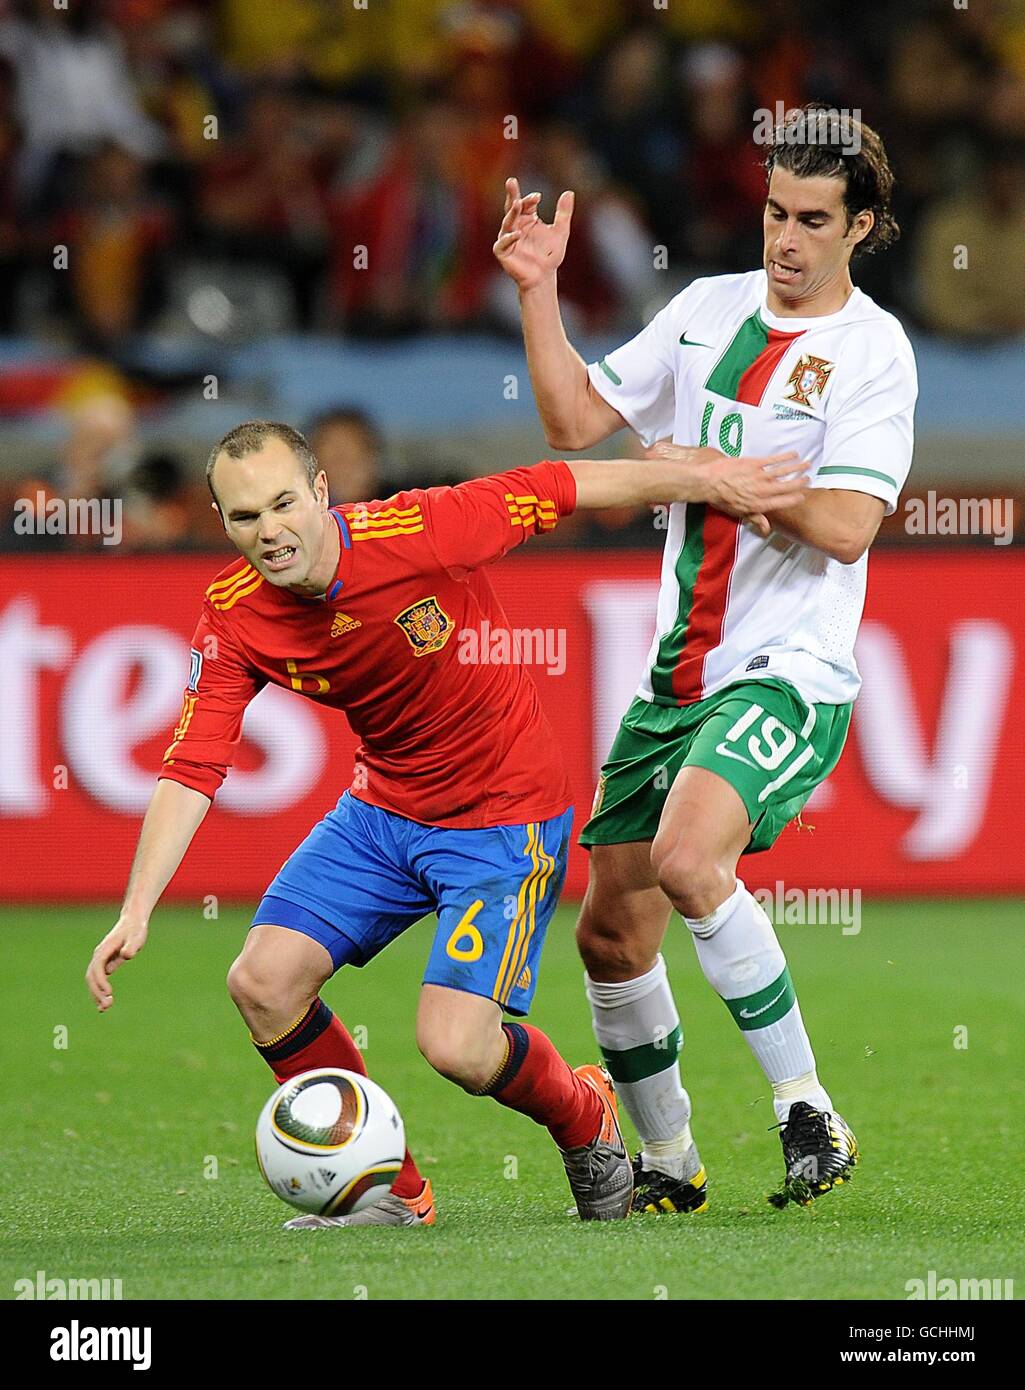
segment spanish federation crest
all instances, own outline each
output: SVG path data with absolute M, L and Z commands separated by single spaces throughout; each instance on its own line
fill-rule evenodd
M 454 628 L 453 619 L 442 609 L 435 595 L 418 601 L 399 614 L 394 620 L 403 630 L 417 657 L 441 650 L 449 639 Z
M 806 406 L 811 404 L 810 399 L 811 394 L 821 396 L 835 365 L 827 360 L 808 354 L 802 354 L 787 382 L 787 386 L 793 387 L 793 392 L 783 398 Z

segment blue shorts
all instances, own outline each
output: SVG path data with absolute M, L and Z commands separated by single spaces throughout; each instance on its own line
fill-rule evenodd
M 270 885 L 254 917 L 252 925 L 275 924 L 299 931 L 325 945 L 336 967 L 365 964 L 405 930 L 431 911 L 437 913 L 438 925 L 423 981 L 491 998 L 510 1014 L 526 1015 L 533 997 L 544 936 L 564 883 L 573 809 L 547 821 L 472 830 L 426 826 L 356 799 L 347 792 L 288 859 Z

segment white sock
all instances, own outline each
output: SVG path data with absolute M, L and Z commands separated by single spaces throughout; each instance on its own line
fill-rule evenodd
M 832 1109 L 829 1097 L 818 1081 L 813 1054 L 784 957 L 771 924 L 762 907 L 738 880 L 734 893 L 705 918 L 687 919 L 703 972 L 714 989 L 723 998 L 772 1087 L 777 1121 L 786 1121 L 792 1102 L 803 1099 L 819 1108 Z
M 677 1058 L 682 1042 L 680 1022 L 661 955 L 652 970 L 629 981 L 616 983 L 598 982 L 585 973 L 586 993 L 591 1006 L 594 1032 L 619 1097 L 643 1141 L 645 1164 L 675 1177 L 686 1177 L 686 1155 L 692 1144 L 689 1126 L 692 1103 L 681 1083 Z

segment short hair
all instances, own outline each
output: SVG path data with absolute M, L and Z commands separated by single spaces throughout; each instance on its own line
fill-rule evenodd
M 798 177 L 836 177 L 845 179 L 843 199 L 848 230 L 859 212 L 870 210 L 874 216 L 874 225 L 852 254 L 871 253 L 896 241 L 901 231 L 890 209 L 894 179 L 882 140 L 875 130 L 846 114 L 814 102 L 787 112 L 783 125 L 777 126 L 764 165 L 768 181 L 775 167 L 784 168 Z M 857 137 L 846 145 L 835 127 L 838 122 Z M 805 132 L 812 125 L 818 128 L 816 138 L 808 138 Z
M 303 466 L 312 492 L 319 467 L 317 460 L 306 438 L 297 430 L 282 422 L 262 420 L 251 420 L 238 425 L 223 436 L 210 452 L 206 466 L 206 479 L 214 502 L 220 506 L 212 481 L 213 468 L 218 458 L 222 453 L 233 459 L 240 459 L 260 451 L 269 439 L 277 438 L 289 447 Z

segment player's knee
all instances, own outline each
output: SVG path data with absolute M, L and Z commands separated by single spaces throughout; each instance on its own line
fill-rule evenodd
M 470 1092 L 479 1091 L 490 1079 L 495 1067 L 486 1040 L 475 1030 L 462 1028 L 453 1020 L 443 1026 L 435 1025 L 417 1028 L 417 1045 L 422 1054 L 435 1071 Z
M 576 941 L 579 953 L 589 975 L 594 979 L 629 978 L 645 968 L 644 946 L 637 933 L 631 929 L 632 924 L 625 907 L 618 914 L 612 901 L 601 901 L 600 895 L 594 895 L 588 890 L 576 928 Z
M 722 902 L 731 890 L 732 874 L 705 851 L 696 845 L 686 842 L 664 843 L 657 836 L 652 846 L 652 865 L 657 875 L 660 888 L 683 916 L 695 918 L 706 915 Z
M 227 975 L 227 986 L 230 997 L 239 1009 L 253 1003 L 258 990 L 257 983 L 254 974 L 244 956 L 240 955 L 232 962 Z
M 296 1013 L 302 1002 L 294 989 L 243 952 L 233 963 L 228 972 L 227 983 L 229 995 L 245 1018 L 254 1013 L 281 1015 Z

